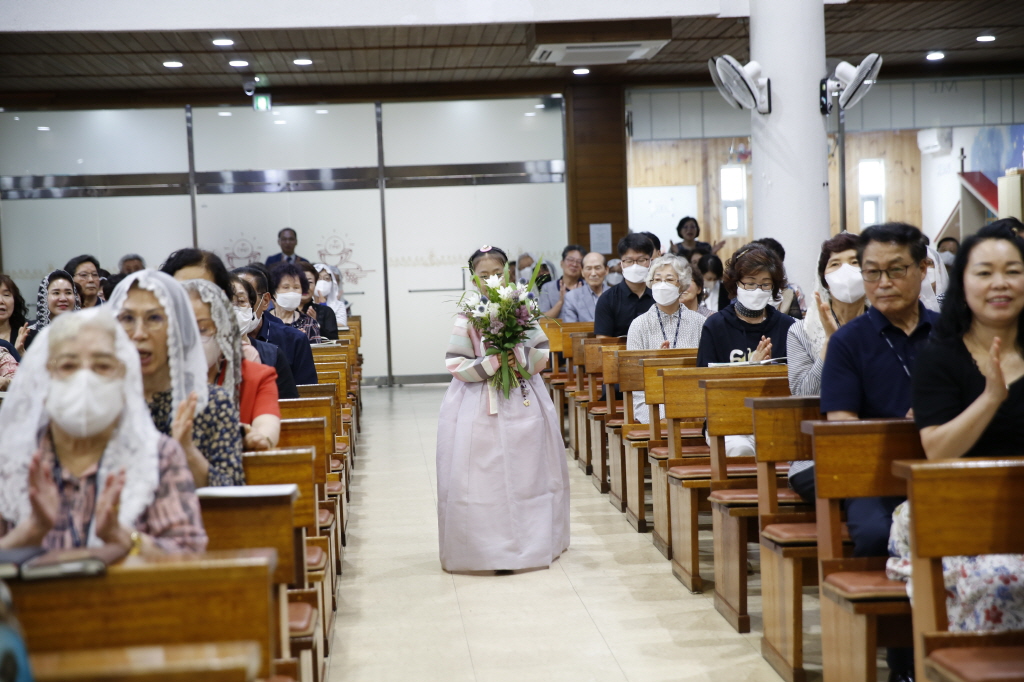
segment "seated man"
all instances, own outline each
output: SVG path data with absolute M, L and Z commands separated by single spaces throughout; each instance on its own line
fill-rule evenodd
M 923 262 L 927 255 L 924 237 L 917 228 L 901 223 L 889 223 L 866 228 L 858 239 L 858 258 L 861 265 L 865 291 L 870 307 L 866 313 L 844 324 L 831 336 L 821 378 L 821 409 L 829 420 L 849 420 L 873 418 L 902 418 L 911 416 L 913 366 L 918 350 L 924 346 L 938 317 L 920 303 L 919 296 L 925 273 Z M 887 556 L 892 514 L 903 498 L 875 497 L 848 500 L 845 506 L 855 557 Z M 888 661 L 893 680 L 912 679 L 913 657 L 911 649 L 889 649 Z
M 562 310 L 562 321 L 567 322 L 593 322 L 596 304 L 600 296 L 609 288 L 605 281 L 606 270 L 603 255 L 592 251 L 583 258 L 583 276 L 586 286 L 580 286 L 566 294 Z
M 654 246 L 648 237 L 639 233 L 629 233 L 618 242 L 617 249 L 621 262 L 624 281 L 610 288 L 599 298 L 595 307 L 594 330 L 597 337 L 609 340 L 618 337 L 626 337 L 631 323 L 635 318 L 649 310 L 654 304 L 653 296 L 646 284 L 647 274 L 651 263 Z
M 561 266 L 564 274 L 556 280 L 545 283 L 540 290 L 539 306 L 544 315 L 550 318 L 561 318 L 565 299 L 568 293 L 582 286 L 581 273 L 583 258 L 582 246 L 570 245 L 563 248 Z

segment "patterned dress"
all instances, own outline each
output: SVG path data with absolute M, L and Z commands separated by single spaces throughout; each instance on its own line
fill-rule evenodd
M 527 400 L 514 388 L 508 400 L 488 383 L 500 366 L 499 356 L 486 356 L 487 346 L 465 316 L 458 315 L 448 349 L 445 366 L 454 377 L 441 406 L 436 444 L 440 559 L 445 571 L 514 570 L 549 566 L 569 545 L 569 480 L 559 418 L 537 372 L 546 364 L 549 354 L 547 338 L 539 328 L 534 328 L 525 342 L 514 349 L 517 360 L 533 374 L 527 381 Z
M 209 402 L 206 409 L 194 417 L 193 443 L 210 463 L 208 486 L 229 486 L 245 484 L 242 462 L 242 434 L 237 411 L 231 396 L 223 387 L 209 386 Z M 160 432 L 170 436 L 176 406 L 172 405 L 171 390 L 155 394 L 153 400 L 149 405 L 154 424 Z

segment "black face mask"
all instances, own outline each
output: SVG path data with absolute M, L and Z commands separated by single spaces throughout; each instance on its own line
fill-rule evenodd
M 536 288 L 539 289 L 541 288 L 552 279 L 550 274 L 545 273 L 538 276 L 536 280 Z

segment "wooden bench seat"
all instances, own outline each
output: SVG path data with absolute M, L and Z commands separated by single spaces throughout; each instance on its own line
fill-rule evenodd
M 1019 682 L 1024 681 L 1024 645 L 1020 646 L 950 648 L 937 650 L 930 655 L 926 664 L 927 679 L 936 682 Z
M 585 427 L 589 433 L 590 451 L 588 457 L 591 480 L 596 489 L 603 493 L 609 492 L 609 452 L 608 431 L 605 426 L 608 421 L 625 415 L 622 402 L 616 399 L 614 383 L 617 379 L 617 374 L 608 375 L 605 357 L 607 351 L 625 348 L 625 339 L 588 339 L 583 342 L 584 372 L 591 382 L 590 399 L 586 404 L 587 409 L 581 420 L 581 428 Z M 609 377 L 614 380 L 610 384 Z
M 252 682 L 256 680 L 260 664 L 260 648 L 258 642 L 230 642 L 102 648 L 30 654 L 30 662 L 36 682 L 79 682 L 86 680 L 97 682 L 183 682 L 187 680 L 201 680 L 205 682 Z

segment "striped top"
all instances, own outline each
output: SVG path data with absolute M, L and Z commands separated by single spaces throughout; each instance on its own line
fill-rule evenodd
M 791 394 L 795 396 L 811 396 L 820 394 L 822 370 L 824 362 L 805 333 L 802 323 L 791 324 L 788 331 L 786 353 L 788 369 L 788 377 Z M 813 467 L 812 459 L 790 462 L 789 477 Z
M 500 367 L 500 360 L 498 355 L 485 356 L 487 347 L 480 333 L 470 325 L 467 316 L 458 313 L 446 353 L 445 367 L 454 377 L 465 382 L 479 382 L 489 380 Z M 534 327 L 528 333 L 525 343 L 517 345 L 514 350 L 517 361 L 527 367 L 527 371 L 532 375 L 542 370 L 547 364 L 549 356 L 549 342 L 543 331 L 538 327 Z

